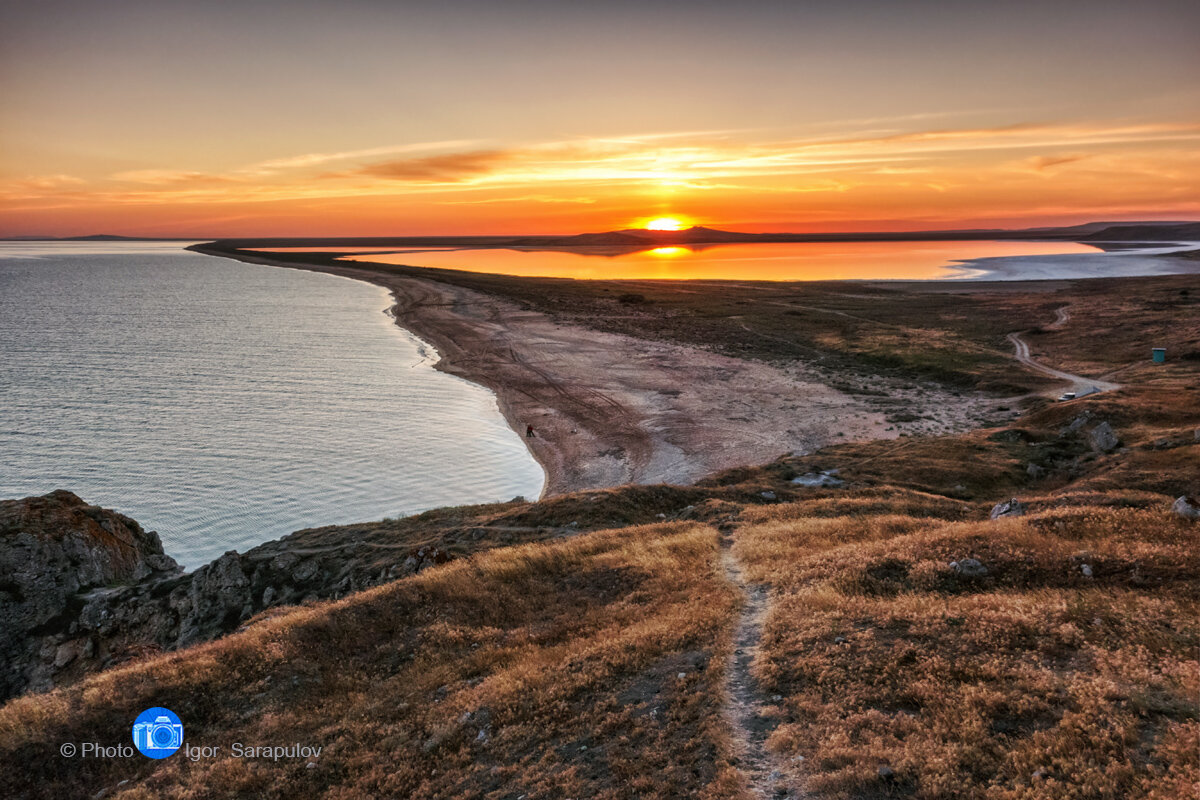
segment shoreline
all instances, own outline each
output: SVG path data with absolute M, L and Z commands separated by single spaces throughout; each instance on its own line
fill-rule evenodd
M 441 358 L 434 367 L 490 389 L 507 423 L 519 434 L 546 475 L 542 497 L 629 484 L 690 483 L 730 468 L 765 463 L 790 453 L 808 453 L 833 443 L 898 437 L 885 412 L 865 399 L 839 391 L 814 372 L 799 366 L 786 369 L 750 360 L 720 355 L 701 348 L 653 341 L 563 322 L 499 296 L 437 280 L 435 270 L 421 278 L 412 270 L 365 263 L 359 266 L 277 258 L 197 244 L 195 252 L 255 264 L 328 273 L 372 283 L 388 290 L 395 301 L 389 312 L 396 324 L 433 345 Z M 945 432 L 977 428 L 978 412 L 994 398 L 931 398 L 926 390 L 896 401 L 915 407 L 938 403 L 951 410 Z M 525 437 L 526 425 L 533 425 L 535 437 Z

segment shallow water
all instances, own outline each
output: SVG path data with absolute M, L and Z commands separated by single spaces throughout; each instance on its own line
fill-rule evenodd
M 329 275 L 245 264 L 183 251 L 174 243 L 6 243 L 0 245 L 0 493 L 5 499 L 67 488 L 90 502 L 115 509 L 160 532 L 167 552 L 191 569 L 231 549 L 241 550 L 305 527 L 397 516 L 438 507 L 539 495 L 545 475 L 499 413 L 494 396 L 481 387 L 434 370 L 433 348 L 399 328 L 383 313 L 391 300 L 381 288 Z
M 1102 254 L 1096 248 L 1071 242 L 974 241 L 919 241 L 915 242 L 838 242 L 730 244 L 657 247 L 633 252 L 620 252 L 605 247 L 584 247 L 558 251 L 523 249 L 454 249 L 434 251 L 414 248 L 408 251 L 350 255 L 346 259 L 535 277 L 564 277 L 582 279 L 835 280 L 845 279 L 912 280 L 956 278 L 974 274 L 971 266 L 959 262 L 1033 255 Z

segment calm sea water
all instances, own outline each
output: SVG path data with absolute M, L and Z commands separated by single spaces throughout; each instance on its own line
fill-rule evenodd
M 391 302 L 381 288 L 333 276 L 245 264 L 186 252 L 178 244 L 0 243 L 0 497 L 13 498 L 67 488 L 90 502 L 117 509 L 160 533 L 167 552 L 192 569 L 231 549 L 241 550 L 305 527 L 397 516 L 441 506 L 538 496 L 545 476 L 499 413 L 494 396 L 479 386 L 433 370 L 433 348 L 395 326 L 384 312 Z
M 1194 271 L 1196 263 L 1164 258 L 1161 254 L 1195 248 L 1196 243 L 1108 252 L 1086 244 L 1056 241 L 978 241 L 840 242 L 731 244 L 655 247 L 626 253 L 611 247 L 583 247 L 561 250 L 430 248 L 355 254 L 346 259 L 526 276 L 591 279 L 824 280 L 923 280 L 969 278 L 1008 280 L 1105 276 L 1112 277 Z M 367 248 L 338 248 L 346 252 L 363 251 Z

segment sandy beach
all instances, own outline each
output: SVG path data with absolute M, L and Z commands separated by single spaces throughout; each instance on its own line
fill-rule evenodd
M 398 324 L 433 344 L 441 357 L 437 368 L 492 389 L 510 426 L 523 435 L 531 425 L 535 435 L 524 439 L 548 476 L 543 496 L 634 483 L 690 483 L 724 469 L 766 462 L 789 453 L 807 453 L 831 443 L 897 437 L 900 429 L 887 419 L 900 406 L 920 414 L 939 408 L 931 432 L 949 432 L 973 427 L 986 399 L 930 395 L 934 388 L 892 387 L 887 412 L 873 398 L 847 394 L 826 384 L 819 375 L 795 364 L 783 369 L 754 360 L 733 358 L 701 349 L 571 325 L 493 295 L 436 280 L 360 267 L 305 262 L 200 246 L 198 251 L 264 265 L 315 270 L 366 281 L 388 288 L 396 301 L 393 311 Z

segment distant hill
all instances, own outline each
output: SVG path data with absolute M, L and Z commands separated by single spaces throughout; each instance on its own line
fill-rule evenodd
M 1095 222 L 1073 226 L 1018 229 L 970 229 L 919 231 L 844 233 L 744 233 L 697 226 L 678 231 L 665 231 L 629 229 L 550 238 L 556 246 L 643 246 L 647 244 L 667 245 L 737 243 L 952 240 L 1049 238 L 1076 240 L 1169 241 L 1180 239 L 1200 239 L 1200 222 L 1137 222 L 1133 223 Z
M 4 237 L 0 238 L 0 241 L 67 241 L 90 242 L 139 241 L 200 241 L 208 237 L 144 237 L 107 234 L 93 234 L 81 236 L 60 237 L 45 235 L 35 235 Z
M 1190 241 L 1200 240 L 1200 222 L 1181 222 L 1179 223 L 1148 223 L 1114 224 L 1080 237 L 1084 240 L 1101 241 L 1169 241 L 1173 240 Z
M 158 237 L 143 237 L 103 234 L 94 234 L 92 235 L 69 237 L 64 237 L 59 240 L 66 241 L 96 241 L 100 242 L 117 241 L 166 241 L 171 240 Z

